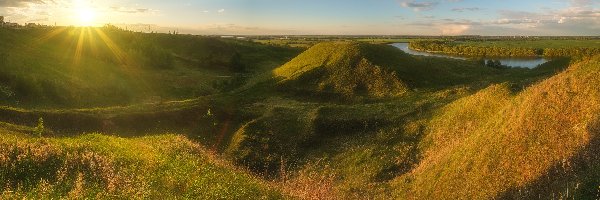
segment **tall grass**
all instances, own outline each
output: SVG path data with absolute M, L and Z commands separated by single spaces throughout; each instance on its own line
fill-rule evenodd
M 527 89 L 513 98 L 507 98 L 505 93 L 492 88 L 487 91 L 460 101 L 447 107 L 437 120 L 432 120 L 430 135 L 435 145 L 431 145 L 420 164 L 410 173 L 397 179 L 398 195 L 402 198 L 449 198 L 488 199 L 506 195 L 518 197 L 517 191 L 534 183 L 544 183 L 551 174 L 567 174 L 579 173 L 577 168 L 572 168 L 569 163 L 574 162 L 579 154 L 590 155 L 583 152 L 598 135 L 597 126 L 600 110 L 600 91 L 597 86 L 600 82 L 600 56 L 572 66 L 566 71 Z M 548 187 L 533 194 L 526 194 L 530 197 L 559 195 L 566 198 L 577 197 L 581 198 L 590 195 L 581 191 L 589 191 L 599 186 L 584 178 L 554 180 L 553 187 Z M 593 164 L 585 176 L 597 177 L 598 165 Z M 563 194 L 564 187 L 568 187 L 572 190 L 568 197 Z M 492 98 L 480 99 L 492 93 Z M 488 107 L 483 112 L 479 109 Z
M 58 198 L 131 199 L 182 198 L 205 199 L 247 199 L 252 198 L 277 199 L 282 197 L 276 190 L 238 169 L 217 158 L 197 144 L 183 137 L 169 134 L 127 139 L 97 134 L 88 134 L 72 138 L 35 138 L 18 133 L 1 130 L 0 135 L 3 139 L 0 143 L 0 172 L 1 198 L 20 198 L 35 199 Z

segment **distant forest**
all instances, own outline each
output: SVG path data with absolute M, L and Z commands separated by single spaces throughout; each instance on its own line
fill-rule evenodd
M 506 56 L 513 57 L 532 57 L 536 56 L 553 57 L 589 57 L 600 53 L 600 48 L 585 47 L 571 48 L 538 48 L 516 47 L 486 46 L 478 46 L 464 45 L 453 41 L 431 40 L 418 40 L 416 41 L 411 41 L 409 47 L 415 50 L 431 52 L 437 52 L 449 54 L 455 54 L 482 57 L 502 57 Z

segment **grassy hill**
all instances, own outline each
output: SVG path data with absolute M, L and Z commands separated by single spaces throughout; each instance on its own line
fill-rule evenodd
M 600 56 L 575 63 L 567 58 L 553 60 L 535 69 L 506 68 L 500 69 L 488 67 L 476 60 L 458 60 L 408 55 L 392 46 L 350 42 L 329 42 L 317 44 L 299 55 L 299 49 L 270 46 L 244 41 L 186 35 L 133 33 L 108 26 L 103 28 L 0 29 L 0 36 L 7 39 L 0 46 L 0 198 L 124 198 L 277 199 L 281 198 L 318 199 L 466 199 L 595 198 L 599 187 L 598 143 L 600 103 Z M 45 129 L 35 128 L 42 117 Z
M 296 55 L 297 50 L 288 48 L 263 46 L 254 43 L 188 35 L 156 34 L 148 34 L 125 31 L 109 26 L 101 28 L 74 28 L 64 27 L 29 29 L 0 29 L 0 37 L 4 39 L 0 47 L 0 101 L 5 105 L 20 107 L 74 108 L 125 105 L 135 103 L 180 100 L 213 94 L 240 84 L 236 77 L 241 73 L 256 73 L 271 69 L 285 62 L 287 58 Z
M 403 81 L 399 79 L 389 66 L 381 67 L 379 60 L 372 60 L 370 54 L 371 47 L 366 44 L 349 42 L 333 42 L 331 43 L 321 43 L 314 46 L 289 62 L 273 71 L 274 75 L 282 79 L 279 84 L 294 89 L 308 92 L 329 93 L 341 95 L 348 97 L 356 95 L 362 95 L 375 97 L 396 96 L 406 93 L 409 89 Z M 395 58 L 399 58 L 403 52 L 392 52 Z M 410 59 L 405 54 L 403 59 Z
M 395 180 L 399 187 L 407 190 L 398 197 L 419 199 L 437 197 L 478 199 L 503 198 L 585 198 L 597 195 L 598 177 L 597 139 L 599 131 L 600 91 L 597 86 L 600 82 L 598 78 L 600 71 L 600 56 L 593 59 L 573 65 L 566 71 L 531 87 L 513 97 L 504 86 L 494 86 L 479 93 L 451 104 L 442 110 L 431 122 L 428 129 L 428 139 L 424 144 L 425 151 L 423 160 L 409 173 Z
M 353 42 L 326 42 L 315 45 L 287 63 L 272 71 L 282 91 L 294 91 L 298 93 L 321 96 L 338 96 L 349 97 L 353 96 L 384 97 L 400 96 L 414 90 L 436 90 L 463 85 L 473 85 L 477 83 L 484 85 L 506 81 L 516 83 L 532 77 L 537 77 L 557 68 L 555 64 L 550 67 L 544 67 L 534 70 L 516 69 L 502 70 L 485 67 L 480 62 L 473 60 L 468 61 L 426 57 L 413 57 L 392 46 Z M 556 59 L 557 64 L 561 66 L 567 65 L 560 59 Z
M 122 138 L 95 133 L 69 138 L 41 138 L 29 135 L 30 132 L 18 132 L 28 128 L 9 129 L 10 125 L 4 124 L 0 131 L 0 184 L 2 188 L 1 198 L 14 199 L 18 198 L 33 199 L 70 198 L 119 199 L 140 198 L 145 199 L 168 198 L 231 199 L 279 199 L 283 196 L 275 189 L 245 172 L 234 167 L 185 137 L 171 134 L 133 138 Z

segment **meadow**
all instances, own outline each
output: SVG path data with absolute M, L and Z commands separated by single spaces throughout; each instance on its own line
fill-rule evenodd
M 7 39 L 0 46 L 0 199 L 18 199 L 91 198 L 98 199 L 462 199 L 593 199 L 598 197 L 600 170 L 598 149 L 600 129 L 600 55 L 570 55 L 556 58 L 533 69 L 489 67 L 479 61 L 409 55 L 387 43 L 421 41 L 416 38 L 392 38 L 358 37 L 349 38 L 297 36 L 289 42 L 272 38 L 240 39 L 173 34 L 131 32 L 110 26 L 99 28 L 62 27 L 27 29 L 0 29 L 0 37 Z M 465 42 L 461 44 L 476 47 L 501 46 L 508 49 L 531 48 L 597 48 L 593 41 L 549 40 L 539 41 L 513 41 Z

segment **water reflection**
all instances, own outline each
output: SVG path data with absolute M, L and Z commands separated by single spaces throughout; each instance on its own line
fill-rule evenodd
M 548 62 L 549 60 L 541 57 L 521 58 L 505 57 L 500 58 L 493 58 L 493 60 L 498 60 L 502 63 L 500 64 L 511 67 L 515 67 L 534 68 L 541 64 Z M 408 47 L 409 43 L 395 43 L 390 45 L 398 48 L 407 53 L 412 55 L 429 56 L 449 58 L 465 60 L 474 57 L 461 56 L 442 54 L 417 51 L 412 50 Z M 486 59 L 485 58 L 486 62 L 491 59 Z

